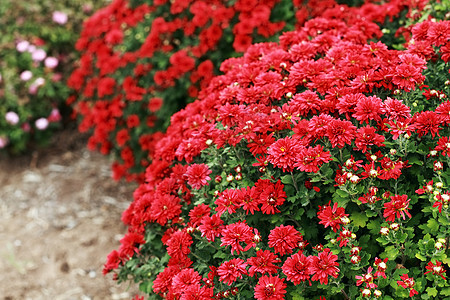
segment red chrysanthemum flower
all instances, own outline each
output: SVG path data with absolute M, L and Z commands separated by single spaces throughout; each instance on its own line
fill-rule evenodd
M 408 92 L 415 89 L 416 85 L 420 84 L 424 81 L 425 77 L 421 73 L 421 68 L 416 67 L 412 65 L 405 64 L 401 64 L 396 67 L 392 78 L 392 82 L 400 88 Z
M 262 276 L 259 280 L 257 285 L 255 287 L 255 291 L 254 295 L 256 300 L 280 300 L 284 299 L 284 295 L 286 292 L 286 284 L 284 283 L 284 279 L 281 279 L 277 276 L 271 277 L 273 276 Z
M 339 271 L 340 271 L 338 267 L 340 263 L 336 262 L 338 258 L 337 255 L 334 255 L 329 248 L 326 248 L 316 256 L 311 256 L 310 258 L 309 273 L 313 275 L 311 280 L 316 281 L 318 280 L 321 284 L 328 284 L 328 276 L 331 276 L 337 279 Z
M 185 257 L 191 252 L 190 247 L 193 242 L 191 235 L 184 231 L 175 231 L 171 236 L 167 242 L 167 252 L 172 258 L 176 258 L 181 259 Z
M 431 133 L 431 134 L 434 139 L 435 134 L 439 135 L 439 133 L 441 122 L 441 115 L 437 114 L 436 112 L 430 111 L 424 111 L 414 115 L 413 122 L 414 120 L 414 125 L 419 136 L 419 138 L 426 134 Z
M 399 278 L 403 280 L 396 281 L 399 286 L 401 286 L 406 289 L 409 289 L 409 296 L 412 297 L 416 294 L 418 294 L 418 292 L 413 288 L 415 284 L 414 280 L 413 278 L 409 278 L 408 274 L 404 274 Z
M 342 148 L 347 144 L 351 144 L 351 143 L 355 136 L 356 127 L 349 121 L 335 119 L 329 124 L 326 136 L 328 137 L 333 147 L 337 147 Z
M 255 156 L 258 154 L 266 154 L 269 146 L 273 144 L 275 142 L 275 138 L 273 137 L 273 133 L 269 133 L 271 134 L 256 134 L 251 138 L 251 142 L 248 143 L 248 147 L 253 156 Z
M 434 150 L 441 152 L 441 153 L 444 157 L 446 155 L 450 157 L 450 141 L 449 137 L 441 137 L 438 142 L 437 145 Z
M 298 140 L 290 137 L 285 137 L 287 138 L 280 139 L 275 142 L 269 147 L 267 160 L 272 163 L 275 167 L 282 168 L 283 172 L 289 172 L 293 170 L 297 155 L 303 147 Z
M 286 259 L 286 260 L 282 267 L 282 272 L 286 275 L 287 279 L 297 285 L 307 280 L 310 281 L 310 277 L 309 268 L 310 261 L 309 257 L 307 257 L 302 253 L 296 253 Z
M 375 277 L 380 277 L 380 276 L 386 279 L 386 277 L 385 270 L 386 272 L 388 258 L 386 258 L 383 260 L 377 257 L 376 257 L 374 262 L 374 266 L 377 268 L 375 273 L 374 274 Z
M 441 116 L 441 120 L 447 124 L 449 124 L 450 122 L 450 101 L 446 101 L 442 103 L 436 108 L 435 112 Z
M 388 117 L 389 120 L 406 119 L 411 117 L 410 110 L 410 108 L 397 99 L 393 99 L 388 97 L 384 102 L 382 108 L 381 107 L 381 112 Z
M 294 166 L 301 171 L 308 172 L 312 172 L 317 173 L 322 165 L 332 160 L 331 157 L 330 151 L 323 151 L 323 145 L 316 145 L 318 146 L 305 148 L 301 149 L 297 157 L 297 161 Z
M 219 266 L 217 270 L 218 275 L 220 276 L 219 280 L 226 283 L 226 284 L 230 285 L 238 279 L 238 278 L 241 279 L 243 275 L 247 275 L 247 269 L 246 271 L 247 264 L 242 259 L 238 258 L 234 259 L 229 260 L 231 261 L 226 261 Z
M 305 116 L 309 113 L 316 114 L 320 109 L 322 100 L 319 97 L 315 92 L 308 90 L 299 94 L 295 94 L 293 98 L 287 103 L 293 107 L 296 112 L 301 116 Z
M 350 120 L 352 115 L 355 113 L 355 108 L 356 106 L 361 100 L 366 98 L 365 94 L 359 93 L 351 93 L 353 94 L 348 94 L 344 95 L 337 100 L 339 101 L 336 105 L 337 110 L 338 108 L 339 114 L 343 114 L 345 115 L 347 120 Z
M 342 219 L 344 217 L 348 217 L 348 214 L 345 214 L 345 209 L 341 207 L 338 207 L 338 204 L 336 203 L 333 204 L 333 207 L 330 206 L 331 201 L 328 205 L 324 205 L 323 207 L 319 206 L 319 210 L 317 213 L 318 218 L 321 220 L 318 224 L 323 224 L 326 229 L 329 225 L 331 227 L 334 232 L 336 232 L 339 228 L 340 230 L 340 225 L 343 224 Z
M 125 235 L 120 241 L 121 244 L 118 253 L 119 251 L 119 257 L 122 258 L 127 258 L 131 256 L 135 253 L 139 253 L 139 247 L 140 245 L 145 243 L 145 240 L 142 234 L 130 232 Z
M 220 217 L 224 212 L 228 212 L 228 214 L 232 214 L 236 212 L 236 209 L 240 206 L 237 202 L 239 199 L 238 191 L 233 189 L 225 189 L 219 196 L 217 200 L 216 198 L 215 202 L 214 202 L 217 206 L 215 210 Z
M 364 126 L 366 127 L 359 128 L 357 131 L 356 135 L 355 144 L 358 150 L 360 150 L 364 153 L 368 151 L 368 146 L 370 146 L 374 145 L 380 147 L 385 146 L 383 143 L 385 139 L 383 135 L 376 134 L 376 130 L 374 127 L 368 126 Z
M 238 191 L 240 200 L 241 205 L 242 203 L 242 208 L 245 210 L 246 214 L 250 214 L 249 213 L 253 215 L 255 211 L 259 211 L 259 207 L 258 206 L 259 202 L 258 198 L 258 194 L 257 190 L 255 186 L 251 187 L 245 187 L 247 188 L 242 188 Z
M 425 268 L 428 270 L 423 274 L 433 273 L 431 274 L 439 276 L 443 279 L 446 280 L 446 278 L 444 276 L 445 272 L 446 272 L 444 267 L 443 267 L 441 262 L 436 260 L 436 264 L 434 264 L 430 261 Z
M 172 278 L 172 284 L 171 288 L 173 293 L 176 294 L 180 294 L 190 286 L 193 285 L 200 284 L 202 277 L 193 269 L 191 268 L 187 268 L 182 270 Z
M 302 242 L 302 236 L 294 227 L 290 225 L 285 226 L 281 225 L 270 231 L 269 238 L 268 236 L 269 241 L 268 245 L 274 248 L 274 252 L 283 255 L 287 254 L 292 253 L 293 249 L 297 248 L 301 240 Z
M 401 119 L 393 121 L 388 121 L 389 128 L 390 126 L 389 131 L 392 135 L 393 140 L 394 140 L 398 139 L 401 134 L 407 134 L 410 136 L 415 129 L 415 125 L 412 122 L 412 118 L 409 118 L 405 119 Z
M 368 97 L 361 97 L 356 104 L 355 108 L 355 112 L 352 116 L 358 120 L 361 124 L 365 122 L 369 123 L 370 120 L 374 120 L 377 122 L 381 121 L 382 105 L 382 100 L 375 96 L 370 96 Z
M 257 273 L 264 274 L 266 273 L 275 274 L 280 267 L 276 266 L 275 263 L 279 263 L 280 261 L 276 254 L 273 253 L 268 250 L 258 250 L 255 257 L 251 257 L 247 259 L 247 262 L 250 266 L 249 271 L 249 276 L 253 276 Z
M 215 238 L 220 236 L 222 231 L 224 227 L 224 223 L 223 220 L 221 220 L 219 215 L 215 214 L 211 216 L 206 216 L 201 220 L 201 224 L 199 227 L 202 236 L 207 238 L 206 239 L 210 242 L 214 242 Z
M 415 192 L 420 195 L 427 193 L 427 194 L 431 194 L 433 191 L 433 180 L 427 182 L 427 184 L 422 187 L 424 188 L 420 189 L 417 189 Z
M 408 208 L 410 200 L 407 195 L 394 195 L 396 196 L 391 196 L 391 201 L 387 203 L 383 204 L 385 209 L 383 213 L 383 217 L 385 217 L 386 221 L 393 222 L 395 221 L 395 218 L 399 218 L 399 220 L 401 216 L 405 221 L 405 214 L 410 218 L 412 217 L 410 213 L 408 212 Z
M 373 268 L 371 267 L 369 267 L 366 274 L 362 275 L 363 276 L 356 275 L 355 278 L 358 279 L 356 285 L 359 286 L 365 282 L 366 288 L 370 289 L 378 287 L 377 284 L 376 285 L 373 281 L 377 278 L 372 274 Z
M 450 40 L 450 22 L 446 21 L 440 21 L 438 22 L 431 22 L 427 34 L 428 32 L 427 40 L 436 46 L 439 46 L 444 44 Z
M 275 184 L 268 180 L 258 180 L 255 185 L 259 194 L 259 201 L 261 204 L 261 211 L 265 214 L 274 214 L 280 212 L 277 206 L 281 205 L 285 202 L 286 194 L 283 190 L 284 186 L 279 179 Z
M 161 272 L 156 276 L 156 278 L 153 283 L 153 291 L 158 294 L 162 294 L 167 293 L 167 292 L 171 286 L 173 277 L 180 272 L 179 271 L 176 267 L 167 267 Z
M 208 175 L 212 173 L 212 172 L 206 164 L 192 164 L 187 167 L 186 175 L 187 177 L 188 183 L 191 187 L 195 189 L 199 189 L 203 186 L 208 185 L 208 181 L 212 179 L 208 176 Z
M 211 211 L 210 207 L 202 203 L 202 204 L 196 206 L 190 210 L 189 214 L 190 220 L 189 225 L 193 227 L 195 227 L 199 226 L 204 216 L 209 216 Z
M 208 300 L 213 299 L 213 288 L 204 286 L 202 288 L 199 283 L 194 285 L 191 285 L 186 288 L 180 298 L 180 300 Z
M 156 195 L 154 200 L 151 205 L 151 216 L 150 214 L 151 219 L 161 225 L 161 226 L 165 226 L 169 220 L 172 220 L 173 218 L 178 217 L 181 213 L 181 208 L 180 199 L 172 195 L 166 194 L 161 195 Z
M 321 139 L 322 138 L 326 135 L 328 127 L 330 123 L 333 119 L 334 118 L 329 115 L 325 114 L 321 114 L 318 116 L 313 116 L 309 122 L 308 125 L 308 134 L 311 138 L 313 140 Z
M 253 228 L 249 226 L 244 222 L 239 222 L 227 225 L 222 231 L 222 235 L 221 240 L 222 242 L 220 246 L 231 246 L 231 255 L 235 250 L 238 255 L 242 251 L 248 251 L 252 247 L 256 246 L 253 240 L 254 234 Z M 242 243 L 246 244 L 245 248 L 240 244 Z

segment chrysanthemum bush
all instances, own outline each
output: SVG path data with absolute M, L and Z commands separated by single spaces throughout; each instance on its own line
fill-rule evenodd
M 15 153 L 26 151 L 30 143 L 45 144 L 52 135 L 56 129 L 60 128 L 65 100 L 69 94 L 69 89 L 65 86 L 65 81 L 71 72 L 73 62 L 76 57 L 73 45 L 77 38 L 77 34 L 81 29 L 82 20 L 90 14 L 95 8 L 92 3 L 84 1 L 60 1 L 56 2 L 43 0 L 15 1 L 6 0 L 2 2 L 0 9 L 0 25 L 1 29 L 0 44 L 0 150 Z M 98 1 L 97 6 L 102 2 Z
M 97 12 L 86 24 L 76 47 L 83 54 L 78 66 L 67 83 L 78 93 L 68 99 L 80 121 L 79 130 L 92 132 L 87 146 L 106 154 L 113 152 L 115 159 L 113 166 L 114 178 L 143 181 L 145 168 L 151 160 L 152 150 L 161 136 L 158 131 L 166 129 L 170 116 L 196 97 L 199 90 L 207 85 L 223 60 L 245 51 L 252 42 L 270 41 L 284 30 L 292 30 L 295 25 L 300 26 L 309 18 L 327 13 L 330 17 L 340 19 L 347 17 L 351 10 L 347 10 L 347 6 L 337 4 L 334 0 L 326 1 L 275 0 L 269 1 L 155 1 L 150 4 L 143 1 L 114 0 L 111 4 Z M 371 3 L 365 5 L 368 20 L 353 18 L 352 23 L 357 32 L 366 26 L 371 27 L 370 21 L 384 22 L 384 17 L 395 15 L 404 7 L 412 4 L 402 1 L 395 1 L 382 7 L 389 10 L 380 17 L 374 10 L 377 6 Z
M 373 38 L 380 36 L 377 25 L 357 32 L 343 21 L 326 18 L 314 18 L 297 31 L 283 33 L 279 43 L 263 43 L 250 46 L 242 58 L 227 59 L 221 66 L 224 75 L 216 77 L 201 92 L 197 100 L 171 117 L 171 125 L 155 146 L 154 158 L 145 175 L 146 182 L 134 192 L 134 201 L 121 218 L 129 227 L 120 247 L 109 255 L 103 272 L 115 272 L 117 281 L 132 279 L 153 299 L 251 299 L 393 299 L 412 298 L 429 299 L 450 297 L 448 277 L 450 174 L 448 170 L 450 159 L 450 105 L 449 96 L 450 21 L 428 20 L 403 30 L 408 39 L 402 50 L 394 50 Z

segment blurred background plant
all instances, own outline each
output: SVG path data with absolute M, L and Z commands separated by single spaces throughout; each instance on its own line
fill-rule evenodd
M 100 7 L 109 2 L 104 0 L 98 1 L 68 0 L 59 1 L 45 0 L 34 0 L 24 1 L 4 0 L 0 6 L 0 151 L 12 154 L 25 152 L 29 147 L 47 144 L 54 132 L 63 126 L 64 117 L 68 115 L 69 111 L 64 104 L 69 92 L 65 83 L 72 70 L 74 61 L 79 57 L 73 47 L 82 28 L 83 20 Z

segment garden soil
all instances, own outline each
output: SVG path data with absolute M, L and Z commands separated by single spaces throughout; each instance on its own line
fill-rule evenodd
M 112 275 L 102 276 L 102 267 L 109 252 L 118 248 L 120 239 L 126 231 L 120 220 L 121 213 L 128 207 L 136 184 L 112 181 L 110 168 L 111 162 L 104 156 L 86 150 L 86 139 L 74 130 L 67 130 L 57 135 L 51 145 L 43 149 L 31 150 L 29 156 L 13 157 L 0 156 L 0 300 L 99 300 L 132 299 L 137 293 L 137 288 L 126 283 L 119 285 L 112 279 Z

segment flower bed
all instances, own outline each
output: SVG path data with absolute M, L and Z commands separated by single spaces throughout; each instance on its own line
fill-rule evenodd
M 337 299 L 397 299 L 414 297 L 418 293 L 422 299 L 450 296 L 447 274 L 450 221 L 449 217 L 450 107 L 449 95 L 450 21 L 428 20 L 402 30 L 407 41 L 402 49 L 395 50 L 374 38 L 386 39 L 374 23 L 366 23 L 363 30 L 351 20 L 385 18 L 386 9 L 363 6 L 340 19 L 331 13 L 309 20 L 297 31 L 283 33 L 279 43 L 260 43 L 249 47 L 242 58 L 230 58 L 220 68 L 224 75 L 215 77 L 200 93 L 198 99 L 173 116 L 168 131 L 157 140 L 152 161 L 145 174 L 145 182 L 134 192 L 134 201 L 124 213 L 122 220 L 129 227 L 119 249 L 109 254 L 104 273 L 114 271 L 119 281 L 131 278 L 153 299 L 219 299 L 233 297 L 244 299 Z
M 105 154 L 113 152 L 115 159 L 113 166 L 114 178 L 143 181 L 145 168 L 150 162 L 154 146 L 167 126 L 169 117 L 196 97 L 200 89 L 206 87 L 222 61 L 246 50 L 251 43 L 272 40 L 283 30 L 293 29 L 295 24 L 299 27 L 309 18 L 327 13 L 329 17 L 339 19 L 350 18 L 352 10 L 333 1 L 293 1 L 289 0 L 257 1 L 155 1 L 152 5 L 137 1 L 115 0 L 111 4 L 97 12 L 85 25 L 76 48 L 83 54 L 78 66 L 67 82 L 78 94 L 68 98 L 68 103 L 72 105 L 80 121 L 79 129 L 83 132 L 91 131 L 88 147 L 92 150 L 96 149 Z M 404 7 L 404 3 L 400 1 L 384 6 L 390 10 L 381 16 L 371 11 L 375 4 L 366 4 L 366 20 L 354 19 L 350 22 L 355 28 L 370 27 L 369 21 L 383 22 L 385 17 L 395 15 Z
M 32 144 L 46 144 L 56 129 L 60 129 L 62 116 L 66 111 L 64 104 L 69 92 L 65 82 L 72 69 L 72 63 L 76 57 L 72 46 L 77 38 L 76 34 L 80 31 L 82 22 L 96 7 L 84 1 L 53 1 L 31 0 L 26 2 L 10 1 L 3 1 L 0 10 L 0 25 L 2 29 L 0 52 L 0 152 L 18 153 L 27 151 Z M 97 5 L 102 3 L 98 0 Z

